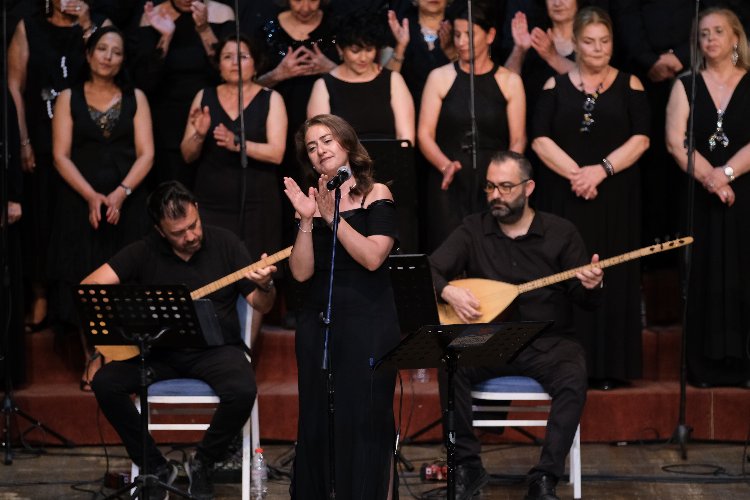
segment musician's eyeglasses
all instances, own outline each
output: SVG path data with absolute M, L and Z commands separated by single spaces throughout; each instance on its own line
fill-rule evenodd
M 493 193 L 497 189 L 500 194 L 507 195 L 511 193 L 515 187 L 519 186 L 529 181 L 531 179 L 526 179 L 514 184 L 507 182 L 497 184 L 487 181 L 484 187 L 484 191 L 488 194 Z

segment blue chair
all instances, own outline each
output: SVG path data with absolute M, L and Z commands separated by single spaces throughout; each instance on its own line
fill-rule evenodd
M 155 415 L 166 415 L 185 414 L 194 415 L 207 412 L 209 405 L 214 406 L 219 403 L 219 399 L 209 385 L 202 381 L 197 379 L 180 378 L 161 381 L 148 386 L 149 422 L 148 431 L 186 431 L 205 430 L 209 427 L 209 423 L 151 423 L 151 417 Z M 250 500 L 250 472 L 252 455 L 251 451 L 259 447 L 259 432 L 258 399 L 256 395 L 250 418 L 244 425 L 242 433 L 242 500 Z M 249 348 L 251 341 L 251 329 L 253 310 L 246 301 L 244 297 L 238 297 L 237 306 L 243 338 Z M 136 477 L 140 469 L 133 463 L 131 470 L 131 477 Z M 140 413 L 140 401 L 136 397 L 135 404 Z M 168 405 L 180 405 L 177 409 L 164 408 Z M 187 410 L 186 405 L 197 405 Z
M 474 412 L 473 427 L 544 427 L 547 423 L 547 418 L 531 419 L 516 419 L 508 418 L 512 412 L 534 413 L 548 413 L 550 408 L 549 404 L 541 404 L 537 406 L 511 406 L 510 401 L 550 401 L 551 398 L 537 381 L 530 377 L 518 376 L 504 376 L 486 380 L 473 386 L 471 394 L 476 403 L 472 406 Z M 575 499 L 581 499 L 581 472 L 580 427 L 579 423 L 569 455 L 569 480 L 573 485 Z

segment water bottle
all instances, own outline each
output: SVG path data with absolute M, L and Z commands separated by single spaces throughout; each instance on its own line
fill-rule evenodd
M 262 499 L 266 497 L 267 493 L 267 468 L 262 448 L 256 448 L 253 457 L 251 471 L 251 498 L 254 500 Z

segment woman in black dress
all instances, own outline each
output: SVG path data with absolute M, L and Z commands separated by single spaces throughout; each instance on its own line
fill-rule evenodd
M 687 348 L 688 375 L 691 383 L 702 386 L 747 384 L 750 380 L 750 355 L 748 351 L 750 315 L 750 234 L 746 228 L 750 213 L 750 176 L 745 175 L 750 169 L 750 130 L 746 123 L 750 108 L 750 65 L 747 37 L 736 15 L 730 10 L 713 8 L 700 14 L 698 46 L 703 62 L 696 80 L 694 119 L 695 157 L 693 177 L 700 183 L 695 192 L 693 228 L 694 242 L 688 295 Z M 682 170 L 687 170 L 687 153 L 684 145 L 690 109 L 689 98 L 692 75 L 685 75 L 674 83 L 667 111 L 667 146 Z
M 343 20 L 338 30 L 336 46 L 342 63 L 316 81 L 307 106 L 307 116 L 312 117 L 321 114 L 336 114 L 352 125 L 360 139 L 402 139 L 414 144 L 415 136 L 414 102 L 401 74 L 381 67 L 375 59 L 385 43 L 385 23 L 380 15 L 363 14 Z
M 567 74 L 554 77 L 545 84 L 533 121 L 533 149 L 553 174 L 536 204 L 539 208 L 567 218 L 578 227 L 590 252 L 608 258 L 640 247 L 640 184 L 637 160 L 649 146 L 649 109 L 642 83 L 636 77 L 619 71 L 609 65 L 612 52 L 612 31 L 609 16 L 599 8 L 585 8 L 577 13 L 574 25 L 577 68 Z M 640 269 L 638 261 L 614 267 L 607 275 L 607 293 L 601 307 L 595 312 L 577 310 L 577 329 L 587 353 L 590 375 L 595 385 L 606 390 L 616 382 L 641 377 Z
M 81 0 L 66 1 L 64 5 L 62 0 L 40 1 L 38 13 L 24 18 L 17 25 L 8 49 L 8 88 L 16 106 L 21 143 L 21 158 L 24 175 L 24 197 L 25 217 L 21 225 L 23 245 L 26 250 L 24 270 L 26 283 L 32 296 L 28 327 L 34 332 L 46 325 L 47 299 L 46 295 L 47 277 L 46 264 L 52 213 L 55 207 L 53 183 L 54 177 L 51 146 L 52 142 L 51 123 L 56 98 L 65 89 L 82 81 L 82 73 L 86 65 L 84 43 L 99 26 L 110 24 L 108 20 L 90 14 L 88 2 Z
M 477 170 L 472 166 L 469 78 L 470 58 L 468 36 L 469 25 L 465 12 L 454 21 L 454 42 L 460 59 L 456 62 L 431 71 L 423 92 L 418 128 L 419 148 L 432 166 L 428 180 L 428 247 L 435 249 L 468 214 L 482 210 L 487 206 L 483 187 L 490 156 L 497 150 L 508 149 L 522 154 L 526 144 L 525 119 L 526 114 L 524 89 L 519 76 L 503 67 L 494 64 L 490 57 L 489 48 L 496 34 L 491 12 L 474 11 L 475 109 L 477 124 Z
M 324 346 L 324 333 L 319 316 L 327 304 L 331 249 L 334 192 L 326 190 L 326 183 L 343 164 L 351 166 L 352 176 L 342 184 L 341 210 L 332 296 L 331 365 L 335 389 L 335 480 L 337 497 L 353 499 L 386 499 L 393 483 L 393 451 L 395 431 L 392 405 L 396 371 L 381 369 L 373 372 L 370 366 L 398 343 L 399 329 L 386 259 L 396 240 L 395 206 L 388 186 L 372 182 L 372 162 L 349 124 L 334 115 L 319 115 L 307 121 L 296 137 L 299 158 L 317 178 L 315 186 L 304 192 L 292 178 L 284 178 L 285 192 L 297 212 L 298 233 L 290 260 L 290 268 L 295 279 L 307 283 L 307 293 L 299 314 L 295 343 L 299 377 L 299 425 L 291 492 L 294 499 L 318 499 L 327 497 L 329 489 L 328 409 L 325 371 L 321 370 Z
M 153 141 L 149 106 L 143 92 L 128 85 L 121 72 L 124 59 L 124 38 L 115 27 L 104 27 L 93 34 L 87 45 L 86 57 L 90 71 L 89 78 L 82 84 L 62 92 L 56 102 L 52 124 L 54 164 L 63 181 L 58 184 L 58 197 L 51 240 L 49 273 L 55 300 L 51 301 L 51 311 L 58 320 L 69 325 L 77 324 L 70 290 L 93 270 L 105 262 L 121 248 L 144 235 L 148 227 L 145 209 L 145 190 L 140 186 L 153 164 Z M 93 368 L 82 378 L 81 387 L 86 390 L 93 375 Z
M 277 251 L 281 246 L 281 200 L 277 182 L 276 169 L 284 156 L 287 128 L 287 117 L 283 100 L 278 92 L 262 87 L 253 81 L 258 54 L 253 45 L 246 37 L 241 37 L 240 48 L 247 168 L 243 168 L 240 161 L 238 87 L 239 77 L 237 41 L 231 35 L 217 45 L 217 62 L 223 83 L 215 87 L 208 87 L 198 92 L 193 101 L 181 146 L 183 157 L 187 163 L 196 163 L 196 181 L 194 190 L 202 219 L 205 223 L 225 228 L 235 233 L 244 243 L 253 259 L 259 259 L 264 252 Z M 253 318 L 253 336 L 257 335 L 263 315 L 257 311 Z
M 145 92 L 152 106 L 156 151 L 154 173 L 154 183 L 178 179 L 192 189 L 194 178 L 194 170 L 185 166 L 180 150 L 182 135 L 193 97 L 199 90 L 219 83 L 218 73 L 212 63 L 217 41 L 234 30 L 234 11 L 228 6 L 218 1 L 169 0 L 156 4 L 150 1 L 145 3 L 139 25 L 128 41 L 133 54 L 131 67 L 136 86 Z

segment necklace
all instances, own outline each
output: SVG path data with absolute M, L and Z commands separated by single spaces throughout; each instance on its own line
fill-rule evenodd
M 586 92 L 583 77 L 579 67 L 577 71 L 580 81 L 579 88 L 585 97 L 583 105 L 583 118 L 581 123 L 580 132 L 586 133 L 590 132 L 591 128 L 595 122 L 593 115 L 597 100 L 604 87 L 604 84 L 609 74 L 609 66 L 604 76 L 592 93 Z
M 719 105 L 717 108 L 717 113 L 716 130 L 709 136 L 708 141 L 710 151 L 714 150 L 718 144 L 722 145 L 725 149 L 729 144 L 729 139 L 723 128 L 723 120 L 726 109 L 733 92 L 729 92 L 728 96 L 724 96 L 728 81 L 731 77 L 722 83 L 711 73 L 708 71 L 704 71 L 703 75 L 708 75 L 712 81 L 716 86 L 719 93 L 718 97 Z
M 439 37 L 437 32 L 429 28 L 423 26 L 420 30 L 424 40 L 428 46 L 428 48 L 431 52 L 435 47 L 435 43 Z

